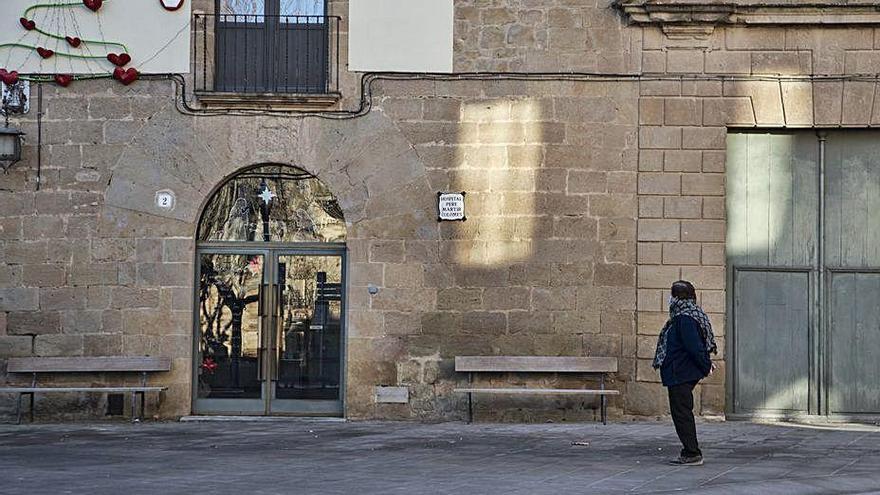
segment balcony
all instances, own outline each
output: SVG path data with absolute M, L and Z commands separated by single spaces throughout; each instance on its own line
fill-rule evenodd
M 193 18 L 193 78 L 195 93 L 201 103 L 207 107 L 278 110 L 283 109 L 297 110 L 326 108 L 335 104 L 339 99 L 339 36 L 341 17 L 335 16 L 297 15 L 215 14 L 196 13 Z

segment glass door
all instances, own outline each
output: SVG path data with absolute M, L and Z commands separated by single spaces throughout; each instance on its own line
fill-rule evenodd
M 286 251 L 282 249 L 247 250 L 218 248 L 213 250 L 203 249 L 199 255 L 198 323 L 195 373 L 196 378 L 194 411 L 198 414 L 236 414 L 343 415 L 341 391 L 343 339 L 343 251 L 315 250 Z
M 266 411 L 264 379 L 268 370 L 268 337 L 266 329 L 270 327 L 269 314 L 266 310 L 272 303 L 267 283 L 269 279 L 265 266 L 268 252 L 200 252 L 198 269 L 199 289 L 197 301 L 198 325 L 195 375 L 196 373 L 195 411 L 231 414 L 262 414 Z
M 273 365 L 270 395 L 270 413 L 290 413 L 342 415 L 341 383 L 342 369 L 343 262 L 341 255 L 319 255 L 287 253 L 277 253 L 274 276 L 276 296 L 274 334 L 272 345 Z

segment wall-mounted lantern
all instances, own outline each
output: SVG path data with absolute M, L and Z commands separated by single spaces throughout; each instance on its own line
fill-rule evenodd
M 22 137 L 24 133 L 17 129 L 6 127 L 0 127 L 0 164 L 5 174 L 11 166 L 21 160 L 22 150 Z

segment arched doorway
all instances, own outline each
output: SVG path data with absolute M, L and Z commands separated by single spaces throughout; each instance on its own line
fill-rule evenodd
M 342 415 L 344 332 L 345 223 L 341 209 L 327 187 L 314 176 L 296 167 L 271 164 L 247 168 L 228 179 L 215 191 L 201 214 L 197 236 L 193 409 L 195 414 L 312 415 Z

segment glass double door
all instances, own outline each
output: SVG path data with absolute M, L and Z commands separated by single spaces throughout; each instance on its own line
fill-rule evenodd
M 201 249 L 199 256 L 196 344 L 194 370 L 194 413 L 199 414 L 312 415 L 343 415 L 341 389 L 343 341 L 343 252 L 336 250 L 236 249 Z

